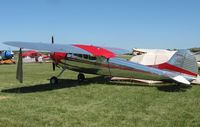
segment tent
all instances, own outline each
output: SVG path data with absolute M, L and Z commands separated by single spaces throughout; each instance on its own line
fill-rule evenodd
M 24 62 L 26 63 L 31 62 L 43 62 L 42 58 L 42 54 L 37 52 L 38 51 L 32 50 L 30 50 L 22 53 L 23 61 Z
M 156 65 L 167 62 L 173 55 L 176 51 L 171 51 L 163 49 L 133 49 L 133 54 L 135 54 L 135 56 L 133 56 L 130 60 L 130 61 L 138 63 L 145 65 Z

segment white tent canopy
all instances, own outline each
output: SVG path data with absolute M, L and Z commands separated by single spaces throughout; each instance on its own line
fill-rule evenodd
M 139 53 L 140 55 L 133 56 L 130 60 L 130 61 L 138 63 L 145 65 L 156 65 L 167 62 L 173 55 L 176 51 L 171 51 L 163 49 L 133 49 L 133 52 L 138 52 L 136 53 L 141 52 Z

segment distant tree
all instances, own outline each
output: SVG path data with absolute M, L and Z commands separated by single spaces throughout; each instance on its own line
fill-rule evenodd
M 199 52 L 200 50 L 200 48 L 196 47 L 188 49 L 192 52 Z

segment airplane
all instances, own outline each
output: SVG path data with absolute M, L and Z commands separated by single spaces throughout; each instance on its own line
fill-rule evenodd
M 11 59 L 14 57 L 14 53 L 10 50 L 6 50 L 4 51 L 0 51 L 0 64 L 7 63 L 15 63 L 15 61 Z
M 54 44 L 53 37 L 52 38 L 52 44 L 48 43 L 34 42 L 8 41 L 3 43 L 7 45 L 14 46 L 20 48 L 18 61 L 16 78 L 22 83 L 23 81 L 23 75 L 22 58 L 21 56 L 23 48 L 30 49 L 46 51 L 51 52 L 51 58 L 53 62 L 53 71 L 57 67 L 62 68 L 62 71 L 57 75 L 59 76 L 54 76 L 50 78 L 50 84 L 54 85 L 58 83 L 58 77 L 67 69 L 74 71 L 79 72 L 77 79 L 81 82 L 85 80 L 85 74 L 93 74 L 106 76 L 113 77 L 118 77 L 133 78 L 151 80 L 157 80 L 172 81 L 181 84 L 186 85 L 190 85 L 192 81 L 196 79 L 198 75 L 198 69 L 196 61 L 194 57 L 189 50 L 179 50 L 174 54 L 170 60 L 158 66 L 147 66 L 129 61 L 125 59 L 117 57 L 122 54 L 131 53 L 127 50 L 116 48 L 104 47 L 98 46 L 78 44 Z
M 6 51 L 0 51 L 0 60 L 4 60 L 11 59 L 13 58 L 14 54 L 13 52 L 9 50 L 4 50 Z

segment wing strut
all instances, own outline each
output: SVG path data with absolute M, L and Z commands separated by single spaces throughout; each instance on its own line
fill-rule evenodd
M 22 54 L 22 50 L 20 47 L 19 53 L 17 66 L 16 79 L 21 83 L 23 83 L 23 67 Z

